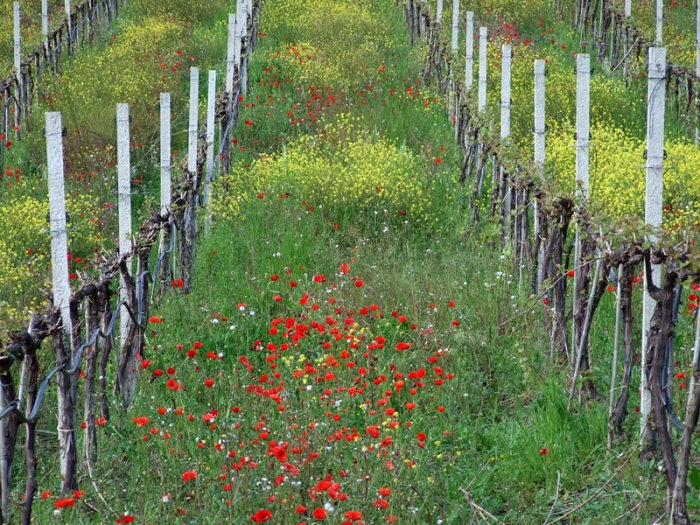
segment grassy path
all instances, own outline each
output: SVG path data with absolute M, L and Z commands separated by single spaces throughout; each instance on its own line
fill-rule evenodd
M 142 365 L 138 398 L 129 414 L 118 412 L 99 434 L 100 459 L 82 479 L 87 501 L 105 519 L 139 523 L 360 523 L 487 523 L 459 489 L 504 523 L 541 523 L 576 506 L 610 478 L 627 456 L 605 453 L 607 410 L 595 404 L 574 415 L 567 413 L 562 372 L 548 364 L 549 342 L 542 328 L 542 308 L 528 296 L 528 286 L 518 287 L 517 270 L 503 264 L 510 257 L 489 248 L 498 228 L 470 231 L 465 218 L 466 194 L 457 181 L 461 159 L 442 102 L 419 78 L 422 48 L 411 48 L 399 9 L 391 0 L 269 0 L 264 8 L 259 45 L 250 73 L 251 85 L 235 136 L 238 165 L 216 188 L 215 227 L 199 246 L 195 292 L 186 298 L 172 293 L 155 317 Z M 577 523 L 650 522 L 658 473 L 630 462 L 600 496 L 577 513 Z M 78 507 L 63 509 L 60 520 L 86 524 L 98 518 Z M 43 465 L 41 492 L 60 484 L 49 465 Z M 55 509 L 49 501 L 36 503 L 37 520 L 48 519 Z

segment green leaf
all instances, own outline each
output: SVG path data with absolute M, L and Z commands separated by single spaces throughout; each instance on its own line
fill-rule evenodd
M 693 466 L 690 471 L 689 476 L 688 474 L 688 479 L 692 487 L 696 490 L 700 490 L 700 471 L 697 467 Z

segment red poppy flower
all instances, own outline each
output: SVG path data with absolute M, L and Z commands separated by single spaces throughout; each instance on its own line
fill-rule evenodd
M 379 425 L 372 425 L 372 426 L 368 426 L 366 429 L 367 434 L 368 434 L 373 438 L 378 438 L 380 435 Z
M 327 511 L 322 508 L 318 508 L 313 511 L 313 515 L 315 519 L 322 520 L 324 520 L 327 516 Z
M 191 471 L 187 471 L 182 474 L 182 478 L 184 482 L 192 481 L 192 480 L 196 479 L 197 473 L 193 470 L 189 470 Z
M 548 448 L 543 447 L 539 450 L 539 454 L 541 455 L 545 455 L 548 454 L 549 450 Z
M 68 498 L 57 500 L 55 503 L 55 508 L 60 509 L 68 507 L 74 507 L 75 505 L 75 498 L 70 497 L 72 498 Z
M 212 379 L 206 379 L 203 384 L 207 387 L 213 387 L 215 383 Z
M 362 519 L 362 513 L 358 511 L 346 511 L 345 516 L 348 520 L 353 521 L 358 521 Z
M 364 285 L 364 281 L 362 280 L 356 280 L 355 282 L 355 286 L 358 288 L 362 287 Z
M 272 519 L 272 514 L 269 510 L 261 509 L 251 516 L 251 520 L 256 523 L 261 523 Z

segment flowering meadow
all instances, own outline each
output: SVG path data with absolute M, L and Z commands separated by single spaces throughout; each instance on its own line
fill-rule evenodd
M 38 428 L 36 523 L 128 523 L 411 524 L 654 523 L 662 515 L 666 489 L 660 461 L 637 462 L 635 439 L 608 444 L 608 406 L 594 398 L 571 413 L 567 407 L 567 366 L 555 358 L 548 328 L 554 315 L 548 299 L 534 295 L 512 262 L 512 247 L 499 248 L 499 224 L 471 223 L 469 190 L 459 182 L 463 158 L 443 97 L 420 76 L 427 52 L 424 42 L 411 43 L 400 5 L 392 0 L 267 0 L 262 7 L 256 46 L 231 143 L 234 167 L 214 182 L 211 231 L 198 239 L 193 292 L 185 296 L 180 279 L 151 310 L 144 351 L 137 359 L 138 390 L 128 412 L 117 395 L 108 399 L 110 417 L 97 417 L 97 455 L 83 458 L 76 492 L 62 493 L 55 452 L 56 430 L 50 392 Z M 115 102 L 131 103 L 134 218 L 143 217 L 158 197 L 158 98 L 161 91 L 173 92 L 173 129 L 185 130 L 189 67 L 224 69 L 226 21 L 236 2 L 129 0 L 127 12 L 107 40 L 72 57 L 56 80 L 41 80 L 42 110 L 60 110 L 64 117 L 72 279 L 77 283 L 95 276 L 116 243 L 114 111 Z M 500 43 L 516 44 L 513 78 L 513 142 L 519 153 L 532 150 L 532 59 L 548 59 L 548 159 L 546 183 L 564 193 L 573 189 L 575 164 L 572 133 L 575 93 L 573 33 L 547 1 L 492 0 L 471 6 L 491 30 L 489 116 L 498 110 Z M 0 197 L 0 229 L 15 233 L 0 240 L 0 328 L 19 328 L 30 312 L 44 308 L 50 260 L 41 124 L 31 119 L 28 133 L 7 148 Z M 601 74 L 593 79 L 592 201 L 613 221 L 638 220 L 643 210 L 643 78 L 629 86 L 618 77 Z M 700 153 L 672 120 L 668 143 L 667 228 L 691 228 L 698 223 Z M 592 330 L 590 378 L 605 392 L 610 380 L 615 288 L 608 285 Z M 700 289 L 685 293 L 677 328 L 676 408 L 681 413 L 689 381 L 693 325 Z M 638 397 L 631 395 L 625 427 L 634 437 L 639 426 Z M 696 467 L 688 508 L 698 516 L 700 471 Z M 174 134 L 173 164 L 180 167 L 185 133 Z M 634 315 L 641 318 L 641 275 L 634 275 Z M 10 508 L 19 509 L 25 496 L 22 482 L 10 494 Z M 53 363 L 49 348 L 39 356 L 46 369 Z M 13 476 L 23 480 L 23 462 L 17 460 Z M 631 391 L 640 388 L 637 362 Z M 78 431 L 80 451 L 87 433 Z

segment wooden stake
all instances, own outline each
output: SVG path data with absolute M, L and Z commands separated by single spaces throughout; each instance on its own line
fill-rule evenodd
M 646 156 L 645 223 L 658 228 L 662 223 L 664 139 L 665 113 L 666 48 L 658 47 L 649 48 L 648 69 L 647 149 Z M 648 380 L 644 371 L 647 358 L 650 323 L 656 307 L 656 303 L 649 293 L 647 287 L 647 279 L 643 279 L 644 287 L 642 350 L 641 362 L 642 366 L 641 391 L 642 390 L 640 407 L 643 437 L 644 437 L 651 411 L 651 393 Z M 655 263 L 652 267 L 652 280 L 656 285 L 660 285 L 661 267 Z M 649 242 L 654 243 L 656 239 L 653 234 L 648 237 Z
M 621 263 L 618 267 L 617 284 L 615 327 L 614 338 L 613 361 L 611 381 L 609 401 L 609 423 L 612 419 L 615 405 L 615 395 L 619 353 L 620 327 L 622 313 L 622 305 L 621 301 L 622 287 L 622 274 L 625 266 Z M 609 428 L 607 445 L 611 449 L 612 441 L 612 436 L 613 432 Z
M 473 11 L 467 11 L 466 28 L 466 67 L 465 86 L 468 93 L 473 85 L 474 48 L 474 30 Z
M 190 173 L 195 174 L 197 167 L 197 144 L 198 122 L 199 88 L 199 69 L 192 66 L 190 76 L 189 124 L 188 129 L 188 159 L 187 168 Z

